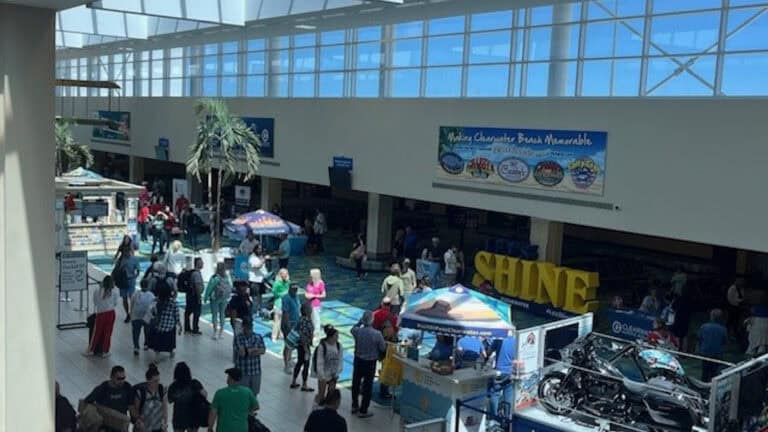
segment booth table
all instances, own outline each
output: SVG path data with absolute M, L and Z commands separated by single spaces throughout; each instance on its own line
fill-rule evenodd
M 492 369 L 484 370 L 477 370 L 472 368 L 455 370 L 451 375 L 438 375 L 430 369 L 428 360 L 416 361 L 408 358 L 401 354 L 397 354 L 396 358 L 403 366 L 403 375 L 402 394 L 399 401 L 401 419 L 407 424 L 439 418 L 445 420 L 445 431 L 475 431 L 484 430 L 485 418 L 478 418 L 478 414 L 469 410 L 462 412 L 459 426 L 456 430 L 455 400 L 465 399 L 485 394 L 487 390 L 489 379 L 495 376 L 496 372 Z M 478 404 L 485 404 L 485 398 L 479 398 Z M 467 421 L 467 417 L 472 417 L 474 421 Z

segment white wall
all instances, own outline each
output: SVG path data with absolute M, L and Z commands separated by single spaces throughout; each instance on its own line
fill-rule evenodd
M 262 173 L 266 176 L 327 185 L 327 168 L 333 155 L 343 154 L 354 158 L 353 183 L 358 190 L 525 215 L 583 225 L 768 252 L 768 231 L 763 229 L 767 209 L 762 175 L 768 162 L 768 149 L 763 138 L 768 102 L 757 99 L 661 99 L 520 99 L 516 100 L 356 99 L 229 99 L 233 112 L 249 116 L 275 117 L 275 159 L 281 166 L 263 166 Z M 614 210 L 435 188 L 432 184 L 436 161 L 439 125 L 608 131 L 606 192 L 603 198 L 574 198 L 616 205 L 620 210 Z M 171 159 L 181 162 L 186 158 L 186 146 L 194 140 L 192 98 L 137 98 L 122 100 L 122 108 L 132 112 L 133 154 L 151 158 L 159 136 L 171 139 Z M 505 190 L 571 198 L 575 196 L 509 188 Z M 96 143 L 96 149 L 124 152 L 128 149 Z M 102 105 L 91 98 L 90 107 Z

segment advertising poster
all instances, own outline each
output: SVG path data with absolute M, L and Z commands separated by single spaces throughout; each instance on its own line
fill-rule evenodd
M 539 366 L 539 360 L 540 342 L 541 332 L 539 328 L 529 330 L 525 330 L 518 332 L 518 350 L 517 373 L 519 379 L 516 384 L 515 399 L 515 409 L 519 409 L 527 407 L 535 403 L 540 373 Z
M 260 156 L 264 158 L 274 158 L 274 118 L 241 117 L 248 127 L 261 139 Z
M 99 126 L 94 126 L 91 138 L 95 139 L 130 142 L 131 138 L 130 133 L 130 112 L 116 111 L 100 111 L 96 112 L 96 117 L 100 120 L 104 120 L 109 122 L 108 124 Z
M 248 207 L 250 206 L 251 196 L 251 190 L 250 186 L 236 185 L 235 188 L 235 203 L 237 206 Z
M 234 259 L 233 271 L 235 280 L 249 280 L 249 268 L 250 270 L 248 259 L 249 257 L 245 255 L 237 255 Z
M 469 181 L 484 184 L 531 188 L 542 190 L 594 195 L 602 195 L 604 190 L 607 132 L 459 127 L 444 127 L 439 128 L 439 150 L 436 171 L 438 179 Z

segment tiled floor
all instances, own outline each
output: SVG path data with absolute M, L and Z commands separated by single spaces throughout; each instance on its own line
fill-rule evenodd
M 134 383 L 142 382 L 148 364 L 155 359 L 153 352 L 141 352 L 139 357 L 134 357 L 132 353 L 130 325 L 122 322 L 124 314 L 120 311 L 112 339 L 113 343 L 110 358 L 86 358 L 81 355 L 87 344 L 87 329 L 59 331 L 56 343 L 56 360 L 57 378 L 60 383 L 62 392 L 74 405 L 94 387 L 108 378 L 111 367 L 117 364 L 125 366 L 129 382 Z M 262 357 L 262 388 L 259 400 L 261 405 L 260 418 L 272 431 L 302 431 L 304 422 L 311 411 L 313 394 L 288 389 L 291 378 L 282 371 L 282 360 L 271 352 Z M 223 340 L 215 341 L 210 338 L 210 328 L 206 323 L 203 327 L 204 336 L 183 336 L 178 338 L 175 358 L 171 359 L 166 355 L 160 355 L 159 360 L 162 381 L 166 386 L 171 382 L 175 361 L 184 361 L 188 363 L 195 377 L 201 381 L 211 396 L 215 390 L 225 385 L 225 369 L 231 366 L 232 338 L 227 334 Z M 390 408 L 373 405 L 374 417 L 364 420 L 349 416 L 350 396 L 349 390 L 343 389 L 341 414 L 346 417 L 350 431 L 376 431 L 387 432 L 400 430 L 399 416 L 393 415 Z M 71 310 L 64 315 L 68 321 L 78 320 L 78 313 L 71 311 L 73 303 L 62 303 L 62 311 Z

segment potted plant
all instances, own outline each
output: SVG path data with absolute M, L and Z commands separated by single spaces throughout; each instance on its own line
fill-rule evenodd
M 220 246 L 221 218 L 221 194 L 222 184 L 240 176 L 246 181 L 257 175 L 260 163 L 259 152 L 261 143 L 259 137 L 245 123 L 241 118 L 232 114 L 222 99 L 206 99 L 197 100 L 194 108 L 198 121 L 196 140 L 190 149 L 190 155 L 186 164 L 187 172 L 201 181 L 204 174 L 208 176 L 208 206 L 215 216 L 215 225 L 211 234 L 211 248 L 213 253 L 217 252 Z M 217 178 L 215 205 L 212 188 L 212 180 L 215 171 Z

